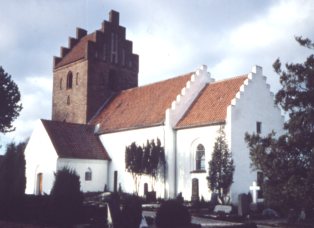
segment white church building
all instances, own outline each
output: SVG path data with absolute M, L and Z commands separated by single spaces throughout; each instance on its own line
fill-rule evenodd
M 80 177 L 82 192 L 114 191 L 117 185 L 125 192 L 133 193 L 135 188 L 132 176 L 125 168 L 125 150 L 133 141 L 142 146 L 148 140 L 159 139 L 165 151 L 167 168 L 166 178 L 158 180 L 155 186 L 157 197 L 174 198 L 181 192 L 185 200 L 191 200 L 192 194 L 210 201 L 211 193 L 207 184 L 208 166 L 219 130 L 222 126 L 234 161 L 235 169 L 230 194 L 232 202 L 236 204 L 239 194 L 248 193 L 253 181 L 258 181 L 257 172 L 252 170 L 247 145 L 244 140 L 245 132 L 266 134 L 272 131 L 279 133 L 283 131 L 283 117 L 280 110 L 274 103 L 274 98 L 260 66 L 254 66 L 243 75 L 216 81 L 203 64 L 196 71 L 144 86 L 137 86 L 138 56 L 132 53 L 132 42 L 125 39 L 125 28 L 119 25 L 119 14 L 112 10 L 108 21 L 103 21 L 101 29 L 89 34 L 84 30 L 78 28 L 76 38 L 69 37 L 69 48 L 61 48 L 61 57 L 54 57 L 53 107 L 52 120 L 39 120 L 31 136 L 25 151 L 26 167 L 26 194 L 49 194 L 53 185 L 55 172 L 63 167 L 75 170 Z M 139 194 L 143 196 L 145 183 L 152 190 L 151 178 L 143 176 L 140 183 Z

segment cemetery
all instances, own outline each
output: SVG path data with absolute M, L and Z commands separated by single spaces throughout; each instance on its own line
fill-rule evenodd
M 250 193 L 239 195 L 237 205 L 226 204 L 226 205 L 219 204 L 217 196 L 215 193 L 210 201 L 206 201 L 195 193 L 191 197 L 191 201 L 185 200 L 180 193 L 174 200 L 156 199 L 155 195 L 149 192 L 143 197 L 122 192 L 117 185 L 114 192 L 75 193 L 73 189 L 60 199 L 66 203 L 58 203 L 56 194 L 39 196 L 25 196 L 23 202 L 17 203 L 15 208 L 11 208 L 11 214 L 4 215 L 0 215 L 0 225 L 8 221 L 11 227 L 15 227 L 14 224 L 21 224 L 17 227 L 41 228 L 40 227 L 108 227 L 120 228 L 155 227 L 157 223 L 161 224 L 163 220 L 169 222 L 184 221 L 185 217 L 189 227 L 236 227 L 243 228 L 266 227 L 312 227 L 313 219 L 305 219 L 302 214 L 281 214 L 283 213 L 270 208 L 266 208 L 262 201 L 257 199 L 259 188 L 255 182 L 249 187 Z M 70 196 L 77 195 L 76 199 Z M 168 208 L 162 207 L 168 204 Z M 71 182 L 69 177 L 66 181 Z M 72 186 L 66 186 L 68 189 Z

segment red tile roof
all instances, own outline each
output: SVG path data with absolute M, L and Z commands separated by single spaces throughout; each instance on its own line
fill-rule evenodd
M 56 66 L 55 68 L 58 68 L 65 65 L 79 60 L 84 58 L 85 56 L 86 47 L 89 40 L 90 41 L 94 41 L 95 43 L 95 38 L 94 33 L 90 33 L 92 34 L 87 35 L 80 39 L 78 43 L 66 54 Z
M 148 85 L 127 90 L 121 92 L 108 103 L 103 109 L 90 123 L 96 124 L 100 123 L 100 133 L 117 131 L 127 129 L 133 129 L 154 126 L 163 124 L 165 116 L 166 109 L 170 107 L 172 102 L 185 86 L 187 82 L 191 77 L 192 73 L 190 73 L 185 75 Z
M 64 158 L 92 159 L 109 160 L 111 159 L 102 144 L 98 136 L 94 134 L 94 126 L 90 125 L 78 124 L 62 122 L 57 121 L 41 120 L 54 146 L 59 157 Z
M 204 125 L 222 122 L 226 120 L 227 108 L 230 104 L 232 100 L 240 89 L 240 87 L 247 78 L 247 75 L 237 77 L 208 84 L 202 91 L 199 96 L 195 100 L 183 117 L 177 124 L 176 128 L 184 128 Z

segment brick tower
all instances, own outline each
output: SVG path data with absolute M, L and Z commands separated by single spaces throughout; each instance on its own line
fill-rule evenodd
M 126 89 L 138 86 L 138 77 L 139 59 L 138 55 L 132 53 L 132 42 L 126 39 L 126 29 L 119 25 L 119 13 L 115 11 L 110 11 L 109 16 L 109 21 L 103 21 L 101 29 L 89 34 L 83 29 L 77 27 L 76 38 L 69 37 L 69 48 L 61 47 L 61 57 L 54 57 L 53 74 L 53 89 L 52 120 L 64 121 L 75 123 L 87 123 L 96 113 L 99 108 L 113 95 L 117 92 Z

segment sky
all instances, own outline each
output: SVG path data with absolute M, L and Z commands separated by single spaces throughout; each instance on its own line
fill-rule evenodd
M 109 11 L 113 9 L 120 13 L 120 25 L 125 26 L 127 39 L 133 41 L 133 52 L 140 56 L 139 77 L 139 84 L 143 85 L 166 79 L 196 70 L 200 65 L 205 64 L 212 77 L 217 80 L 249 73 L 253 65 L 263 66 L 263 72 L 271 89 L 274 93 L 280 88 L 279 79 L 272 69 L 273 62 L 279 57 L 282 62 L 302 62 L 310 55 L 311 51 L 298 45 L 293 37 L 298 36 L 307 37 L 314 40 L 314 0 L 157 0 L 21 0 L 0 1 L 0 64 L 18 85 L 21 93 L 23 109 L 15 123 L 16 131 L 0 136 L 1 153 L 3 153 L 6 143 L 23 141 L 30 136 L 35 124 L 38 119 L 51 119 L 52 93 L 52 70 L 53 56 L 60 56 L 60 46 L 68 47 L 68 37 L 75 37 L 77 27 L 84 28 L 90 33 L 101 27 L 102 21 L 107 20 Z

